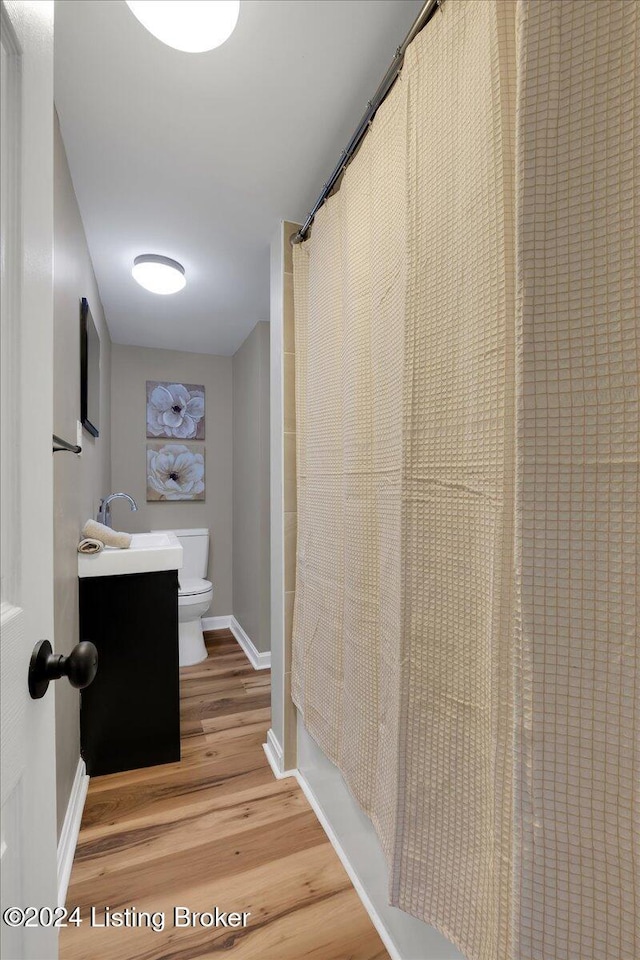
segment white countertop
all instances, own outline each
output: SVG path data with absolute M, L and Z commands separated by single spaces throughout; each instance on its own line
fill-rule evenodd
M 121 549 L 106 546 L 99 554 L 78 554 L 78 577 L 83 578 L 152 572 L 181 569 L 183 561 L 183 550 L 181 544 L 173 531 L 142 533 L 133 534 L 130 548 Z

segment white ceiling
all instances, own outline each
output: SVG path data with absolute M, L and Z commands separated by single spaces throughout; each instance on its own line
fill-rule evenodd
M 231 355 L 259 320 L 269 317 L 269 244 L 280 219 L 304 219 L 357 123 L 395 51 L 421 7 L 423 0 L 242 0 L 238 27 L 225 45 L 208 53 L 192 54 L 176 51 L 152 37 L 131 13 L 123 0 L 57 0 L 55 8 L 55 80 L 56 102 L 73 180 L 111 334 L 115 342 Z M 134 256 L 150 252 L 170 256 L 185 265 L 188 286 L 175 296 L 162 297 L 146 292 L 132 280 L 130 270 Z

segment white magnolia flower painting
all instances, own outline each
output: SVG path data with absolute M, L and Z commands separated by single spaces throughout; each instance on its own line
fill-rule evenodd
M 203 501 L 205 497 L 205 449 L 201 444 L 158 443 L 147 443 L 147 501 Z
M 147 395 L 147 437 L 186 440 L 205 438 L 205 389 L 203 385 L 186 384 L 151 381 L 147 381 L 146 387 Z

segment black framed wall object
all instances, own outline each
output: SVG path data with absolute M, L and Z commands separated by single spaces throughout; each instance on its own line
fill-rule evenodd
M 99 437 L 100 399 L 100 339 L 86 298 L 82 298 L 80 306 L 80 319 L 81 403 L 81 421 L 84 428 L 95 437 Z

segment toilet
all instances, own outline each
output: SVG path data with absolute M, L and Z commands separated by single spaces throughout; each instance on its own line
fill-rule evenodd
M 208 655 L 204 641 L 201 619 L 208 611 L 212 601 L 213 593 L 212 583 L 205 579 L 207 571 L 209 548 L 209 531 L 205 528 L 173 530 L 183 546 L 183 566 L 178 572 L 179 583 L 178 606 L 179 634 L 179 663 L 181 667 L 196 664 L 206 659 Z

